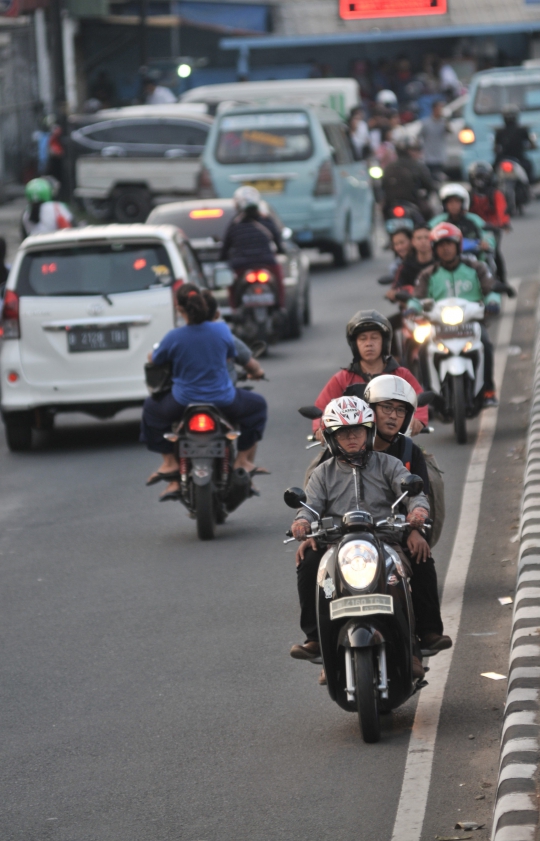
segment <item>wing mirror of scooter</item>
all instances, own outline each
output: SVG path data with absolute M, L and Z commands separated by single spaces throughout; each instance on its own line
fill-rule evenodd
M 378 284 L 383 286 L 390 285 L 393 283 L 394 278 L 391 276 L 381 276 L 377 281 Z
M 307 498 L 305 493 L 303 489 L 296 487 L 291 487 L 286 490 L 284 494 L 284 500 L 286 505 L 291 508 L 297 509 L 306 503 Z
M 311 420 L 315 420 L 321 418 L 324 412 L 319 408 L 315 406 L 305 406 L 298 409 L 299 413 L 304 417 Z
M 265 356 L 267 352 L 268 347 L 266 342 L 261 340 L 259 341 L 255 341 L 251 346 L 251 353 L 253 359 L 259 359 Z
M 417 405 L 419 408 L 424 406 L 433 404 L 435 399 L 436 395 L 433 391 L 425 391 L 417 395 Z
M 499 280 L 495 280 L 492 287 L 492 291 L 498 293 L 506 294 L 510 298 L 515 298 L 517 293 L 514 287 Z
M 401 480 L 401 488 L 403 493 L 411 497 L 416 496 L 423 492 L 424 488 L 424 484 L 423 479 L 419 476 L 411 473 L 410 475 Z

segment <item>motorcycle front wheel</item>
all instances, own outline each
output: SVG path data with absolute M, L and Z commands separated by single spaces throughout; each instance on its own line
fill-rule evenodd
M 375 652 L 373 648 L 354 649 L 354 658 L 356 685 L 356 697 L 359 722 L 364 742 L 373 743 L 380 741 L 380 725 L 378 705 L 378 676 L 374 661 Z
M 453 391 L 452 395 L 453 401 L 453 411 L 454 427 L 456 438 L 458 444 L 463 444 L 467 443 L 466 408 L 466 397 L 465 380 L 464 375 L 452 377 L 452 385 Z
M 215 535 L 216 515 L 212 487 L 210 483 L 202 486 L 198 485 L 194 485 L 194 498 L 196 513 L 197 533 L 200 540 L 210 540 L 214 539 Z

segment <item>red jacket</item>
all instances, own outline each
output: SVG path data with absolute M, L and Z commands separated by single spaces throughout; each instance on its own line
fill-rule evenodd
M 507 203 L 504 194 L 499 190 L 493 190 L 492 203 L 489 197 L 472 193 L 471 200 L 470 212 L 474 213 L 481 217 L 486 223 L 495 227 L 504 227 L 510 223 L 510 217 L 508 212 Z
M 331 400 L 342 396 L 349 385 L 366 383 L 366 380 L 360 375 L 345 369 L 340 369 L 328 382 L 322 390 L 316 400 L 315 405 L 323 411 Z M 423 389 L 411 372 L 407 369 L 397 365 L 393 359 L 395 367 L 387 364 L 385 369 L 382 373 L 386 374 L 389 373 L 401 377 L 409 383 L 414 389 L 417 394 L 421 393 Z M 429 413 L 427 405 L 418 408 L 414 416 L 426 426 L 428 425 L 429 417 Z M 320 425 L 320 418 L 313 422 L 313 431 L 316 431 Z

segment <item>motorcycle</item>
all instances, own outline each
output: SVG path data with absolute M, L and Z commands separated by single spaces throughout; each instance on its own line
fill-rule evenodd
M 417 206 L 409 202 L 399 202 L 384 208 L 384 216 L 386 232 L 390 235 L 396 231 L 407 227 L 411 231 L 418 225 L 426 223 L 423 215 Z
M 252 268 L 238 274 L 229 289 L 229 293 L 232 312 L 231 319 L 235 334 L 249 345 L 256 341 L 277 342 L 284 332 L 287 320 L 286 310 L 283 305 L 283 290 L 280 266 Z
M 428 682 L 413 678 L 412 665 L 414 638 L 414 617 L 409 584 L 403 564 L 397 552 L 384 539 L 403 535 L 409 528 L 404 516 L 395 512 L 404 497 L 417 495 L 423 491 L 423 480 L 412 474 L 401 482 L 402 495 L 392 504 L 390 516 L 376 523 L 368 512 L 360 509 L 360 502 L 357 497 L 357 510 L 346 513 L 337 526 L 332 517 L 324 517 L 306 504 L 306 495 L 301 488 L 289 488 L 284 495 L 284 501 L 291 508 L 305 507 L 318 518 L 311 524 L 311 534 L 319 543 L 328 547 L 320 562 L 317 578 L 317 620 L 322 659 L 330 697 L 344 710 L 357 713 L 363 740 L 369 744 L 380 740 L 380 713 L 388 713 L 400 706 Z
M 523 208 L 531 199 L 529 179 L 523 166 L 517 161 L 509 158 L 505 158 L 499 162 L 496 168 L 496 173 L 500 188 L 504 195 L 506 200 L 509 214 L 513 217 L 517 213 L 523 216 Z

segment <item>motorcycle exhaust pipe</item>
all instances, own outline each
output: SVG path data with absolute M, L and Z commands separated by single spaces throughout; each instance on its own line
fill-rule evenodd
M 225 501 L 226 508 L 228 512 L 232 512 L 242 504 L 251 494 L 251 479 L 247 471 L 242 468 L 238 468 L 233 471 L 231 478 L 231 482 L 229 492 Z

